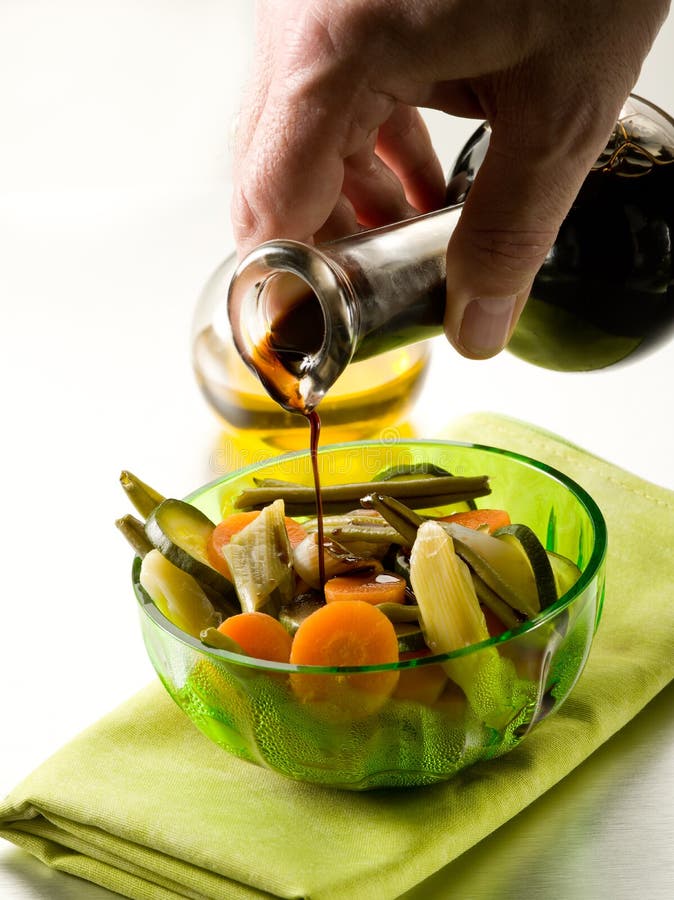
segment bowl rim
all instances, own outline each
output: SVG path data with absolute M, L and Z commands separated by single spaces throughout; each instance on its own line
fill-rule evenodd
M 471 442 L 438 439 L 406 438 L 363 440 L 337 443 L 319 447 L 319 455 L 372 446 L 442 446 L 474 449 L 508 457 L 544 473 L 569 489 L 587 512 L 593 528 L 593 542 L 592 551 L 581 576 L 572 588 L 532 619 L 526 620 L 516 627 L 484 641 L 444 653 L 387 663 L 364 666 L 327 666 L 301 665 L 263 660 L 207 646 L 198 639 L 182 631 L 162 614 L 139 583 L 141 559 L 135 555 L 132 567 L 132 584 L 141 614 L 151 620 L 152 624 L 187 646 L 212 659 L 259 671 L 334 675 L 394 671 L 448 662 L 512 641 L 556 618 L 581 594 L 600 571 L 606 557 L 608 535 L 605 519 L 597 503 L 580 484 L 556 468 L 526 455 L 499 447 Z M 191 502 L 208 491 L 244 476 L 250 475 L 271 465 L 309 456 L 309 449 L 304 449 L 266 458 L 214 479 L 191 492 L 184 498 L 185 502 Z

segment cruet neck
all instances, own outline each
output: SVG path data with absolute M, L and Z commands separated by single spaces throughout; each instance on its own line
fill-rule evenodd
M 287 240 L 274 240 L 259 245 L 239 264 L 229 285 L 228 308 L 234 342 L 243 360 L 256 373 L 271 396 L 286 409 L 306 413 L 314 409 L 351 361 L 361 360 L 441 333 L 444 308 L 445 250 L 461 211 L 461 204 L 318 246 Z

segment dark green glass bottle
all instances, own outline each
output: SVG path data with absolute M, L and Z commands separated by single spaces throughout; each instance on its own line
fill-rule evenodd
M 627 102 L 606 149 L 586 179 L 534 283 L 532 292 L 508 348 L 514 355 L 537 365 L 560 371 L 587 371 L 634 359 L 656 348 L 674 334 L 674 121 L 654 105 L 632 95 Z M 464 201 L 487 148 L 490 131 L 484 124 L 470 139 L 458 159 L 449 181 L 448 200 L 452 203 Z

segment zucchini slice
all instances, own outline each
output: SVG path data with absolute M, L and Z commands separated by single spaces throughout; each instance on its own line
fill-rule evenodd
M 393 571 L 397 574 L 404 578 L 409 587 L 410 585 L 410 560 L 409 551 L 405 548 L 399 547 L 395 553 L 395 557 L 393 561 Z
M 150 513 L 145 524 L 145 533 L 150 542 L 167 559 L 179 568 L 191 575 L 208 590 L 210 595 L 214 592 L 221 597 L 224 603 L 230 607 L 229 613 L 237 611 L 234 587 L 227 578 L 210 565 L 207 552 L 207 542 L 215 526 L 207 516 L 186 502 L 175 499 L 165 499 Z
M 182 631 L 198 638 L 203 630 L 211 627 L 217 628 L 221 621 L 221 617 L 198 582 L 188 573 L 173 564 L 158 549 L 152 549 L 142 560 L 139 576 L 139 582 L 154 604 L 169 621 Z
M 528 526 L 521 524 L 512 524 L 503 527 L 494 532 L 494 537 L 499 540 L 507 542 L 523 553 L 532 569 L 537 589 L 540 610 L 544 610 L 555 602 L 558 597 L 556 582 L 550 561 L 545 549 L 536 535 Z
M 520 547 L 488 533 L 468 528 L 457 523 L 447 522 L 438 522 L 440 526 L 453 538 L 456 552 L 482 580 L 494 592 L 511 607 L 529 618 L 533 618 L 540 610 L 538 586 L 527 555 L 523 553 Z
M 578 566 L 568 558 L 551 551 L 547 551 L 547 555 L 551 566 L 556 586 L 558 597 L 563 596 L 576 582 L 580 577 L 582 573 Z
M 325 601 L 319 591 L 310 590 L 298 595 L 292 602 L 280 608 L 278 617 L 280 622 L 292 636 L 293 636 L 306 618 L 318 609 L 325 605 Z

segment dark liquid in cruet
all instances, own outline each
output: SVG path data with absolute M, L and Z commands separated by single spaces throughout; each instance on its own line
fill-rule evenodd
M 674 163 L 654 164 L 649 172 L 631 177 L 602 169 L 590 173 L 559 232 L 557 240 L 537 276 L 531 294 L 508 349 L 525 360 L 552 369 L 567 371 L 587 371 L 640 357 L 668 339 L 674 331 Z
M 292 303 L 272 318 L 268 342 L 270 347 L 279 359 L 284 368 L 296 375 L 300 375 L 302 361 L 320 349 L 325 331 L 325 323 L 320 304 L 314 292 L 307 285 L 305 289 L 297 292 Z

